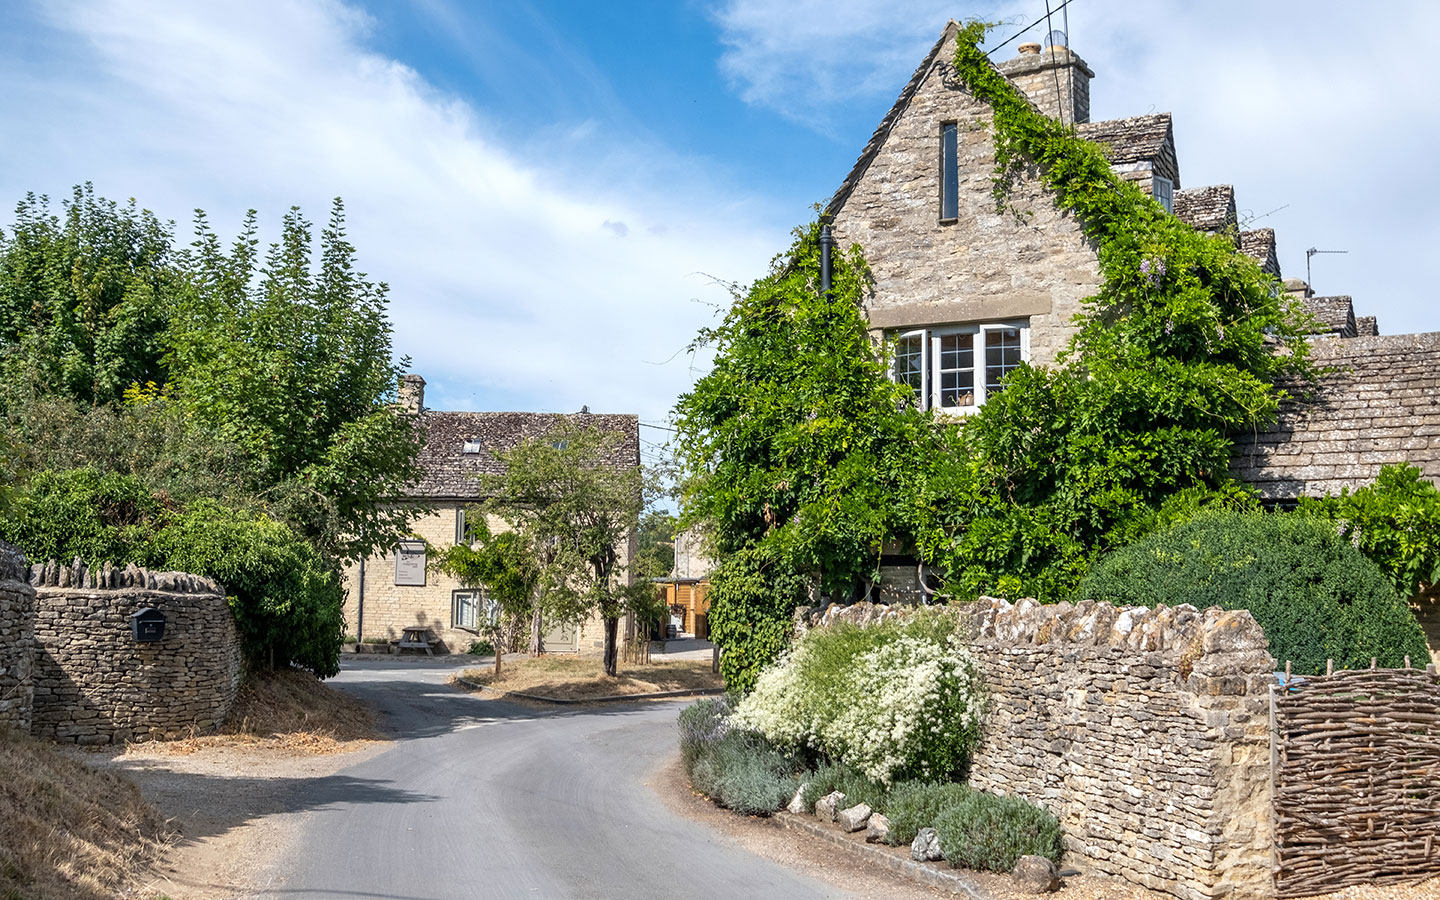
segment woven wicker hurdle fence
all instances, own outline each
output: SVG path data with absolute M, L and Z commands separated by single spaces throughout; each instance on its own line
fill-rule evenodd
M 1275 886 L 1277 898 L 1303 897 L 1354 885 L 1419 881 L 1440 874 L 1440 680 L 1433 665 L 1423 670 L 1408 667 L 1404 668 L 1328 672 L 1323 676 L 1289 678 L 1272 690 L 1272 768 L 1274 831 L 1276 840 Z

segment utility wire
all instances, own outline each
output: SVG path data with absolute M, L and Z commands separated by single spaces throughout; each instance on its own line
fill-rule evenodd
M 1047 7 L 1047 15 L 1038 19 L 986 53 L 987 58 L 1039 24 L 1047 21 L 1051 12 Z M 1072 0 L 1063 0 L 1059 7 L 1053 10 L 1054 13 L 1058 13 L 1066 9 L 1066 8 Z
M 1061 125 L 1064 126 L 1064 103 L 1062 99 L 1063 94 L 1060 83 L 1058 66 L 1053 66 L 1052 72 L 1056 89 L 1056 105 L 1057 117 Z M 1050 0 L 1046 0 L 1046 23 L 1050 36 L 1054 34 L 1051 18 Z M 1066 40 L 1068 45 L 1068 34 Z

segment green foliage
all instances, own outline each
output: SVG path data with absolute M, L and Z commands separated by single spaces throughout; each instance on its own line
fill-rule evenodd
M 709 750 L 698 757 L 691 768 L 692 786 L 722 806 L 747 815 L 769 816 L 783 807 L 797 787 L 793 763 L 758 734 L 744 730 L 732 729 L 724 732 Z
M 1418 468 L 1403 464 L 1385 466 L 1374 483 L 1354 491 L 1343 489 L 1340 495 L 1321 498 L 1301 498 L 1300 509 L 1303 513 L 1326 519 L 1338 525 L 1340 535 L 1378 565 L 1401 597 L 1412 598 L 1440 581 L 1440 489 L 1424 478 Z
M 935 820 L 942 853 L 951 866 L 1009 873 L 1022 856 L 1035 855 L 1046 857 L 1058 865 L 1064 850 L 1062 829 L 1054 815 L 1017 797 L 1007 797 L 973 789 L 941 810 Z
M 1082 582 L 1075 597 L 1126 605 L 1187 604 L 1249 610 L 1267 634 L 1271 654 L 1281 663 L 1289 660 L 1299 674 L 1325 672 L 1327 658 L 1342 668 L 1366 667 L 1373 656 L 1386 666 L 1401 666 L 1407 653 L 1414 661 L 1428 658 L 1424 635 L 1410 610 L 1379 570 L 1325 521 L 1297 513 L 1241 513 L 1212 510 L 1105 557 Z
M 985 698 L 975 664 L 957 632 L 955 617 L 939 613 L 902 623 L 892 621 L 863 628 L 841 625 L 807 631 L 787 656 L 765 671 L 732 716 L 732 725 L 757 730 L 777 745 L 794 752 L 806 747 L 851 767 L 877 783 L 890 784 L 897 778 L 949 776 L 961 771 L 979 738 Z
M 489 641 L 485 640 L 472 641 L 466 652 L 468 655 L 479 656 L 488 656 L 495 653 L 495 648 Z
M 934 827 L 942 811 L 958 804 L 969 796 L 971 789 L 965 784 L 952 782 L 907 781 L 898 783 L 891 789 L 884 811 L 890 823 L 888 843 L 897 846 L 911 844 L 921 828 Z
M 484 627 L 490 638 L 484 643 L 489 648 L 505 646 L 504 633 L 507 622 L 529 617 L 532 611 L 539 574 L 533 549 L 524 533 L 509 531 L 493 535 L 480 507 L 467 507 L 467 522 L 472 522 L 470 533 L 471 543 L 453 545 L 437 550 L 431 547 L 430 566 L 455 578 L 463 588 L 484 589 L 484 596 L 491 607 L 480 612 L 485 616 Z M 503 659 L 497 655 L 496 668 L 498 673 Z
M 687 773 L 691 774 L 696 761 L 711 752 L 726 730 L 726 720 L 730 712 L 730 705 L 723 697 L 701 698 L 682 710 L 678 718 L 678 727 L 680 734 L 680 748 L 682 765 Z
M 786 569 L 766 556 L 766 547 L 745 547 L 724 558 L 710 576 L 709 615 L 710 639 L 724 649 L 719 663 L 728 690 L 745 694 L 753 689 L 761 671 L 780 656 L 789 642 L 795 609 L 808 601 L 809 580 Z
M 874 579 L 882 542 L 903 536 L 902 510 L 892 501 L 915 476 L 917 456 L 931 443 L 925 417 L 905 401 L 904 389 L 888 380 L 883 356 L 872 346 L 860 308 L 870 277 L 858 250 L 834 255 L 832 292 L 819 292 L 818 227 L 799 230 L 790 251 L 775 261 L 769 274 L 737 294 L 721 325 L 702 331 L 695 345 L 714 347 L 714 368 L 677 402 L 676 419 L 684 523 L 705 522 L 721 561 L 741 551 L 753 554 L 731 581 L 744 583 L 745 606 L 778 608 L 791 601 L 794 576 L 812 577 L 834 595 L 850 597 L 857 582 Z M 773 657 L 771 617 L 763 616 L 753 624 L 763 635 L 757 645 L 741 647 L 726 643 L 752 624 L 738 619 L 717 630 L 712 612 L 712 631 L 727 655 L 754 654 L 756 663 Z
M 1061 210 L 1073 214 L 1098 251 L 1102 287 L 1086 304 L 1079 331 L 1056 370 L 1022 369 L 1009 376 L 1004 389 L 947 438 L 947 452 L 936 455 L 916 503 L 915 534 L 923 556 L 948 574 L 947 590 L 964 598 L 983 593 L 1061 600 L 1082 577 L 1097 553 L 1123 544 L 1149 528 L 1169 497 L 1184 492 L 1230 503 L 1238 492 L 1227 476 L 1232 433 L 1267 423 L 1285 393 L 1274 385 L 1311 376 L 1304 316 L 1254 262 L 1236 250 L 1232 235 L 1207 236 L 1182 223 L 1132 184 L 1114 174 L 1099 147 L 1080 139 L 1073 129 L 1038 112 L 978 49 L 986 27 L 972 22 L 960 34 L 954 65 L 971 92 L 994 110 L 997 203 L 1006 206 L 1015 182 L 1033 172 Z
M 834 791 L 839 791 L 845 795 L 847 807 L 862 803 L 869 805 L 876 812 L 887 809 L 889 794 L 887 787 L 869 778 L 863 773 L 842 763 L 823 763 L 813 771 L 805 773 L 800 779 L 804 784 L 802 798 L 807 809 L 813 809 L 815 802 Z
M 0 520 L 0 538 L 13 543 L 34 560 L 79 558 L 90 564 L 133 562 L 153 568 L 183 571 L 214 578 L 227 590 L 249 664 L 258 667 L 301 666 L 324 678 L 336 674 L 341 633 L 343 592 L 336 574 L 311 545 L 285 525 L 257 511 L 226 507 L 211 499 L 199 499 L 181 509 L 153 494 L 139 478 L 89 469 L 38 472 L 19 493 L 10 515 Z
M 89 183 L 75 188 L 71 199 L 63 203 L 63 217 L 51 214 L 48 197 L 29 194 L 18 204 L 9 236 L 0 231 L 0 348 L 0 404 L 7 407 L 32 397 L 67 400 L 89 405 L 118 403 L 129 385 L 166 382 L 163 338 L 176 298 L 178 281 L 171 256 L 172 228 L 131 201 L 125 207 L 96 196 Z
M 674 570 L 675 558 L 674 542 L 678 519 L 673 513 L 659 509 L 652 509 L 640 517 L 637 535 L 637 549 L 631 564 L 632 575 L 637 578 L 645 579 L 664 578 Z
M 653 605 L 653 589 L 633 590 L 624 585 L 618 550 L 636 527 L 643 504 L 640 468 L 616 461 L 617 434 L 559 417 L 547 432 L 521 442 L 513 450 L 498 454 L 506 469 L 503 474 L 481 475 L 477 487 L 487 499 L 482 508 L 502 518 L 525 543 L 536 573 L 536 602 L 550 620 L 575 622 L 596 611 L 605 622 L 605 670 L 612 677 L 617 668 L 616 622 L 632 602 L 647 610 Z

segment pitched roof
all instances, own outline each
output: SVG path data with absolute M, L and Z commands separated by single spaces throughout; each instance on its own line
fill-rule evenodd
M 959 33 L 959 26 L 953 19 L 948 21 L 939 39 L 926 56 L 902 90 L 896 102 L 886 114 L 863 149 L 855 164 L 825 208 L 824 215 L 833 216 L 838 213 L 885 142 L 894 126 L 915 95 L 947 41 L 951 40 Z
M 1358 335 L 1357 323 L 1353 313 L 1353 304 L 1350 296 L 1314 296 L 1301 299 L 1302 308 L 1317 319 L 1327 330 L 1322 332 L 1346 338 L 1352 338 Z
M 1171 117 L 1169 113 L 1158 113 L 1126 118 L 1083 123 L 1077 126 L 1078 136 L 1101 145 L 1110 164 L 1120 168 L 1148 162 L 1155 174 L 1169 178 L 1174 189 L 1180 189 L 1178 160 L 1175 152 Z
M 1276 252 L 1275 231 L 1269 228 L 1262 228 L 1239 233 L 1238 243 L 1240 251 L 1256 260 L 1264 272 L 1278 278 L 1281 274 Z
M 592 426 L 621 436 L 605 461 L 616 467 L 639 466 L 638 417 L 634 415 L 581 413 L 571 415 L 517 412 L 453 412 L 425 410 L 420 416 L 427 440 L 419 458 L 423 477 L 413 486 L 411 497 L 477 499 L 476 475 L 504 473 L 504 466 L 497 454 L 513 449 L 523 441 L 544 435 L 565 419 L 575 424 Z M 479 443 L 479 452 L 465 453 L 466 442 Z
M 1311 402 L 1289 401 L 1282 407 L 1277 424 L 1261 433 L 1237 436 L 1231 471 L 1270 499 L 1290 499 L 1302 495 L 1316 496 L 1370 483 L 1384 464 L 1407 462 L 1419 466 L 1426 477 L 1440 480 L 1440 333 L 1425 333 L 1312 341 L 1312 357 L 1318 367 L 1333 370 L 1322 376 Z
M 1373 316 L 1356 317 L 1356 324 L 1357 336 L 1379 336 L 1377 318 Z
M 1238 222 L 1234 191 L 1232 185 L 1214 185 L 1177 191 L 1173 196 L 1173 209 L 1177 218 L 1197 229 L 1216 233 Z

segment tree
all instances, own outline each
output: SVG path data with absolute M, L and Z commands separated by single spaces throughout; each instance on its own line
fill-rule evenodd
M 354 269 L 355 251 L 345 238 L 343 204 L 336 198 L 328 226 L 321 231 L 319 268 L 312 272 L 311 226 L 295 208 L 284 217 L 281 240 L 270 248 L 263 268 L 258 266 L 255 212 L 248 213 L 242 232 L 227 256 L 201 211 L 195 216 L 196 241 L 180 260 L 188 290 L 170 328 L 171 395 L 198 427 L 248 456 L 260 474 L 257 487 L 277 513 L 292 522 L 329 557 L 354 561 L 403 537 L 414 509 L 393 503 L 419 475 L 416 460 L 421 439 L 414 416 L 397 410 L 392 403 L 406 361 L 392 357 L 391 328 L 385 314 L 387 285 L 372 283 Z
M 482 590 L 488 606 L 479 611 L 486 624 L 486 629 L 495 652 L 495 674 L 500 675 L 505 649 L 503 631 L 504 623 L 514 617 L 527 616 L 533 609 L 538 578 L 535 554 L 523 533 L 515 531 L 491 533 L 480 507 L 473 507 L 472 545 L 458 544 L 445 548 L 434 557 L 433 566 L 457 579 L 465 589 Z

